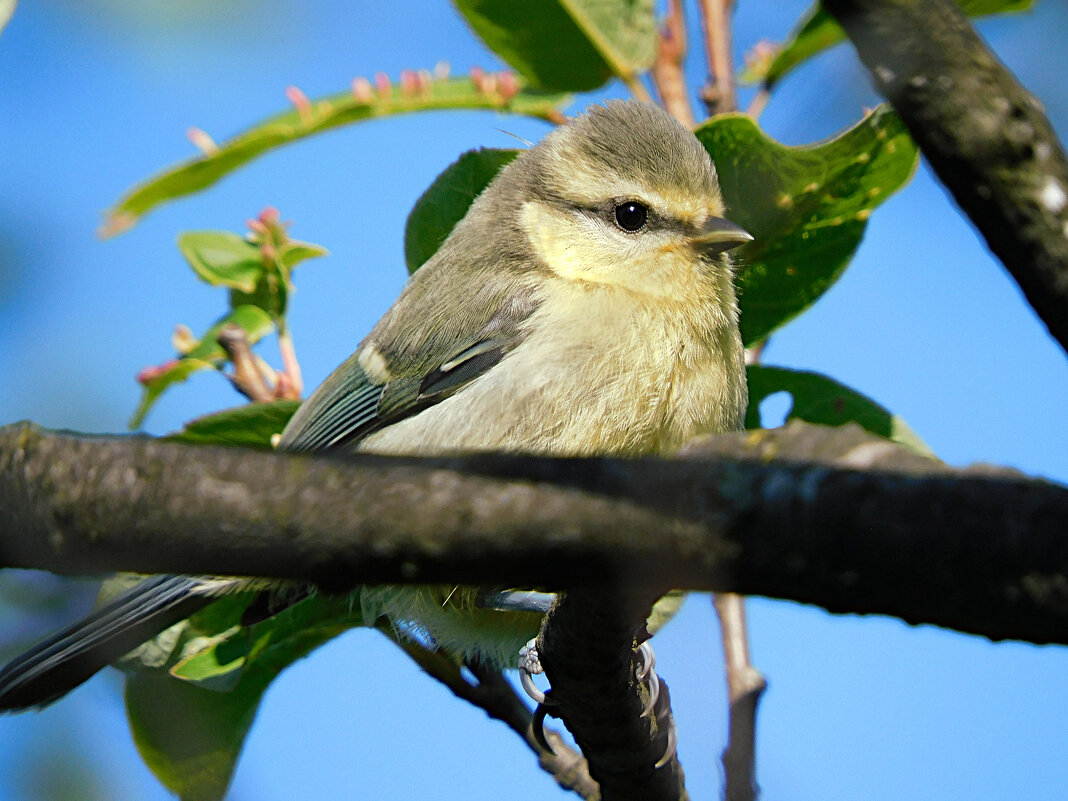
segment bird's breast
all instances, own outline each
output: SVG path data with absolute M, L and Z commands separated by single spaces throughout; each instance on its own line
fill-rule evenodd
M 597 291 L 582 297 L 556 301 L 550 295 L 528 321 L 528 334 L 522 344 L 489 371 L 452 396 L 418 414 L 372 435 L 364 443 L 363 450 L 424 455 L 469 450 L 500 450 L 557 455 L 632 455 L 669 451 L 697 433 L 738 429 L 744 412 L 745 382 L 736 326 L 720 324 L 699 309 L 671 308 L 646 302 L 628 293 Z

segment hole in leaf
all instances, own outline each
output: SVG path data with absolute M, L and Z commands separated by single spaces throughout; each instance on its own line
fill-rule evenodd
M 766 396 L 759 404 L 760 419 L 762 428 L 775 428 L 783 425 L 793 406 L 793 396 L 787 391 L 779 391 Z

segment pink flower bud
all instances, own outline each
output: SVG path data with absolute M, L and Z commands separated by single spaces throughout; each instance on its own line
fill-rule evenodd
M 375 99 L 374 91 L 370 82 L 364 77 L 360 76 L 352 80 L 352 93 L 355 99 L 361 102 L 368 104 L 373 103 Z
M 380 98 L 385 99 L 389 98 L 392 93 L 392 85 L 388 76 L 383 72 L 377 72 L 374 77 L 374 83 Z
M 286 97 L 295 107 L 302 122 L 306 122 L 310 119 L 312 112 L 312 106 L 311 102 L 305 93 L 296 86 L 288 86 L 285 91 Z
M 204 154 L 210 156 L 216 154 L 219 150 L 217 145 L 210 135 L 200 128 L 194 127 L 189 127 L 186 132 L 187 139 Z
M 172 369 L 178 364 L 178 360 L 173 359 L 157 366 L 150 366 L 143 369 L 136 375 L 136 380 L 143 385 L 147 385 L 152 381 Z
M 501 96 L 502 101 L 506 103 L 518 93 L 520 89 L 519 83 L 515 75 L 508 71 L 501 71 L 497 76 L 498 90 Z

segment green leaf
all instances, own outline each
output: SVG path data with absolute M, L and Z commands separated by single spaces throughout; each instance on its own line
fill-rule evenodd
M 480 149 L 466 152 L 441 173 L 418 200 L 409 215 L 405 226 L 405 258 L 409 273 L 413 273 L 435 253 L 455 226 L 465 215 L 472 202 L 488 185 L 500 170 L 519 154 L 520 150 L 498 149 Z
M 657 34 L 652 0 L 535 0 L 504 2 L 497 0 L 456 0 L 457 8 L 484 42 L 537 88 L 561 91 L 583 91 L 598 88 L 614 75 L 629 81 L 650 67 L 656 55 Z
M 282 246 L 279 252 L 279 258 L 284 266 L 291 272 L 299 264 L 308 259 L 322 257 L 330 253 L 327 249 L 315 244 L 292 240 Z
M 269 151 L 298 140 L 342 126 L 372 119 L 419 111 L 455 109 L 497 109 L 557 122 L 560 118 L 560 110 L 570 99 L 562 94 L 551 95 L 522 90 L 508 99 L 497 92 L 481 91 L 469 78 L 430 80 L 424 90 L 404 91 L 395 85 L 387 96 L 376 94 L 361 99 L 348 92 L 310 101 L 310 108 L 304 113 L 294 110 L 269 118 L 220 145 L 216 149 L 175 165 L 129 191 L 108 211 L 99 234 L 108 237 L 129 229 L 144 215 L 162 203 L 197 192 L 212 185 L 233 171 Z
M 747 429 L 761 428 L 760 405 L 766 397 L 779 392 L 788 392 L 792 398 L 792 405 L 786 417 L 786 421 L 798 419 L 814 424 L 834 426 L 856 423 L 875 435 L 897 442 L 921 453 L 930 454 L 930 450 L 904 421 L 870 398 L 820 373 L 750 364 L 747 369 L 749 401 L 745 424 Z
M 251 293 L 263 276 L 266 269 L 261 248 L 236 234 L 223 231 L 190 231 L 180 235 L 178 241 L 179 249 L 190 265 L 202 280 L 213 286 L 225 286 Z
M 807 308 L 838 279 L 859 244 L 872 210 L 910 179 L 918 162 L 918 151 L 897 115 L 882 105 L 855 126 L 823 144 L 789 148 L 768 138 L 746 114 L 719 115 L 698 127 L 695 132 L 714 160 L 731 219 L 753 234 L 755 240 L 735 252 L 740 271 L 739 279 L 742 337 L 747 346 L 758 342 Z
M 751 81 L 763 80 L 765 87 L 770 89 L 789 71 L 812 56 L 844 40 L 845 33 L 835 20 L 817 2 L 807 10 L 776 56 L 770 63 L 763 74 L 748 72 L 742 75 L 742 80 Z M 1002 13 L 1017 12 L 1029 9 L 1035 0 L 956 0 L 966 15 L 974 17 Z
M 140 426 L 148 412 L 165 390 L 177 383 L 183 382 L 196 372 L 220 367 L 227 359 L 225 352 L 215 339 L 224 325 L 231 323 L 239 325 L 246 333 L 249 343 L 253 344 L 275 328 L 271 318 L 263 309 L 253 305 L 238 306 L 214 324 L 188 353 L 161 366 L 142 371 L 138 378 L 144 389 L 138 406 L 128 425 L 132 429 Z
M 233 631 L 229 629 L 244 603 L 224 603 L 239 599 L 224 599 L 195 616 L 188 626 L 210 644 L 180 658 L 170 670 L 134 670 L 128 678 L 125 697 L 131 729 L 142 757 L 162 783 L 186 801 L 214 801 L 224 797 L 244 742 L 267 686 L 283 669 L 347 629 L 363 624 L 358 611 L 353 611 L 347 598 L 313 596 L 250 628 Z
M 218 693 L 160 674 L 137 674 L 128 680 L 125 693 L 126 709 L 134 740 L 143 760 L 161 782 L 184 801 L 213 801 L 223 798 L 230 783 L 236 762 L 269 680 L 247 680 L 241 688 L 228 693 Z
M 0 0 L 0 31 L 1 33 L 10 20 L 15 10 L 17 4 L 17 0 Z
M 289 419 L 300 405 L 299 401 L 282 400 L 266 403 L 252 403 L 200 417 L 186 424 L 181 431 L 167 436 L 165 440 L 199 444 L 216 444 L 263 448 L 270 448 L 273 435 L 282 431 Z

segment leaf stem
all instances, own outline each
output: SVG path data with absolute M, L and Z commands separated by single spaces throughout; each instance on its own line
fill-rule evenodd
M 283 372 L 291 385 L 287 390 L 292 392 L 294 399 L 299 399 L 303 392 L 303 384 L 302 373 L 290 333 L 281 321 L 279 327 L 278 344 L 283 366 Z

